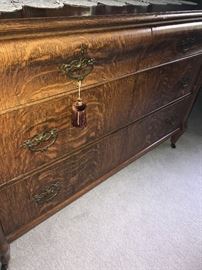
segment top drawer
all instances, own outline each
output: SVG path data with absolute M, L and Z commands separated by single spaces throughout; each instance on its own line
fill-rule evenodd
M 157 65 L 176 60 L 185 57 L 195 54 L 202 53 L 202 22 L 195 22 L 191 23 L 187 23 L 176 25 L 164 26 L 156 27 L 152 28 L 153 39 L 153 43 L 149 50 L 149 54 L 153 56 L 153 65 Z
M 105 83 L 134 73 L 138 71 L 153 67 L 161 64 L 181 58 L 188 55 L 201 52 L 202 22 L 196 22 L 177 25 L 156 27 L 152 29 L 149 27 L 120 30 L 107 31 L 95 30 L 90 33 L 75 32 L 75 34 L 61 33 L 54 33 L 48 37 L 26 38 L 0 41 L 0 93 L 1 97 L 0 106 L 0 112 L 8 109 L 67 92 L 73 92 L 76 88 L 75 83 L 59 72 L 58 68 L 64 63 L 68 63 L 78 55 L 82 44 L 88 47 L 87 52 L 89 57 L 95 59 L 94 69 L 84 81 L 83 87 L 88 87 Z
M 150 28 L 141 29 L 135 29 L 120 31 L 104 32 L 85 33 L 73 34 L 75 35 L 57 33 L 49 37 L 30 39 L 23 39 L 4 41 L 0 41 L 0 94 L 1 98 L 0 105 L 0 110 L 4 110 L 53 96 L 59 94 L 74 91 L 76 88 L 75 82 L 69 79 L 58 70 L 62 64 L 66 64 L 77 58 L 81 52 L 81 45 L 87 46 L 87 51 L 84 56 L 95 60 L 94 69 L 84 81 L 83 86 L 97 85 L 124 76 L 140 69 L 140 62 L 145 66 L 151 65 L 147 59 L 147 51 L 152 41 Z

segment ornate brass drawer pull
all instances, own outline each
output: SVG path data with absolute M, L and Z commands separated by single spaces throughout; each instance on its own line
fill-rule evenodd
M 29 149 L 32 152 L 41 152 L 45 151 L 55 143 L 57 139 L 58 135 L 58 133 L 56 129 L 52 129 L 52 130 L 45 132 L 41 133 L 37 135 L 32 138 L 25 141 L 22 146 L 25 148 Z M 48 142 L 50 142 L 49 143 L 43 146 L 41 145 Z
M 72 126 L 78 128 L 85 128 L 87 125 L 87 118 L 86 114 L 87 104 L 83 101 L 81 97 L 81 93 L 82 83 L 85 78 L 93 71 L 94 67 L 95 60 L 88 55 L 87 50 L 87 46 L 82 44 L 80 52 L 76 55 L 74 59 L 70 60 L 67 64 L 62 64 L 59 68 L 60 71 L 68 77 L 66 78 L 76 81 L 78 84 L 78 96 L 77 100 L 73 103 L 72 108 L 72 116 L 71 118 Z
M 68 78 L 74 80 L 79 81 L 83 81 L 85 77 L 89 75 L 92 71 L 94 68 L 95 59 L 90 57 L 89 56 L 87 52 L 87 46 L 82 44 L 80 52 L 71 60 L 68 63 L 60 65 L 59 70 L 63 72 L 62 73 L 66 74 Z
M 59 182 L 52 184 L 44 189 L 41 193 L 33 196 L 34 200 L 37 204 L 42 204 L 47 203 L 53 200 L 58 194 L 61 188 L 61 186 Z

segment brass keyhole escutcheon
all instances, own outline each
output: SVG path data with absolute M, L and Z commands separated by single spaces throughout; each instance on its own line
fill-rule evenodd
M 69 63 L 63 64 L 59 67 L 59 69 L 62 73 L 66 74 L 69 79 L 77 81 L 82 81 L 93 71 L 94 67 L 95 59 L 90 57 L 87 52 L 87 49 L 88 47 L 82 43 L 80 52 L 76 55 L 74 59 L 72 59 Z

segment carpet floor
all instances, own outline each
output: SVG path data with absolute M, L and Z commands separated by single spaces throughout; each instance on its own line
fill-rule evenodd
M 9 269 L 14 270 L 139 270 L 202 270 L 202 141 L 202 92 L 190 118 L 189 128 L 179 141 L 175 150 L 170 148 L 170 141 L 165 142 L 82 197 L 16 241 L 11 244 L 12 257 Z

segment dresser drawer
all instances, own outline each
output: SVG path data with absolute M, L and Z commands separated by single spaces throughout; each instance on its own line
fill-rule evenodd
M 93 88 L 84 90 L 82 96 L 88 105 L 87 110 L 87 119 L 88 123 L 86 128 L 82 129 L 73 128 L 71 124 L 71 109 L 73 101 L 76 99 L 76 94 L 71 94 L 55 99 L 23 108 L 0 116 L 0 125 L 3 131 L 0 137 L 1 153 L 3 160 L 1 164 L 0 185 L 8 182 L 14 178 L 37 168 L 80 148 L 85 145 L 116 130 L 126 126 L 177 99 L 190 94 L 200 66 L 200 58 L 192 58 L 187 60 L 145 72 Z
M 198 55 L 187 59 L 160 67 L 147 71 L 141 73 L 134 76 L 134 86 L 132 94 L 131 102 L 131 106 L 129 111 L 130 117 L 129 116 L 130 121 L 135 120 L 141 117 L 145 116 L 153 111 L 158 109 L 178 99 L 186 96 L 193 93 L 196 80 L 199 76 L 199 72 L 201 69 L 202 55 Z
M 84 81 L 82 85 L 87 86 L 100 84 L 132 73 L 138 70 L 142 59 L 147 59 L 147 50 L 150 45 L 152 40 L 150 27 L 146 28 L 134 29 L 129 30 L 108 32 L 107 31 L 90 33 L 61 34 L 61 33 L 42 38 L 4 41 L 0 41 L 0 93 L 1 97 L 0 110 L 4 110 L 59 94 L 74 91 L 76 88 L 76 84 L 59 71 L 60 65 L 69 63 L 81 56 L 81 49 L 82 45 L 86 47 L 86 51 L 82 57 L 94 60 L 94 68 Z M 148 66 L 149 58 L 145 65 Z
M 151 45 L 149 54 L 154 56 L 153 61 L 154 65 L 156 65 L 171 61 L 192 55 L 202 53 L 202 22 L 195 22 L 191 23 L 187 23 L 175 25 L 168 26 L 152 27 L 153 39 L 153 44 Z
M 127 160 L 136 155 L 151 145 L 177 129 L 181 124 L 182 118 L 190 101 L 189 97 L 184 100 L 155 113 L 146 118 L 139 121 L 110 135 L 95 143 L 89 146 L 84 148 L 68 158 L 63 159 L 46 168 L 44 168 L 21 181 L 13 184 L 0 191 L 0 217 L 7 235 L 13 233 L 24 225 L 29 223 L 51 210 L 91 184 Z
M 4 110 L 53 96 L 59 94 L 75 91 L 77 85 L 58 70 L 62 64 L 66 64 L 77 58 L 81 52 L 81 45 L 86 46 L 86 51 L 83 58 L 93 59 L 94 63 L 94 68 L 82 84 L 87 87 L 94 85 L 102 84 L 134 73 L 138 71 L 146 69 L 196 53 L 202 52 L 201 48 L 202 22 L 197 22 L 168 26 L 154 27 L 152 31 L 150 27 L 121 30 L 90 33 L 61 34 L 48 37 L 32 39 L 21 39 L 5 41 L 0 41 L 0 93 L 1 97 L 0 110 Z

